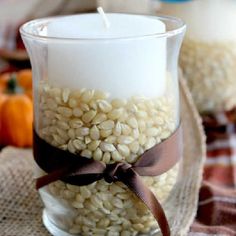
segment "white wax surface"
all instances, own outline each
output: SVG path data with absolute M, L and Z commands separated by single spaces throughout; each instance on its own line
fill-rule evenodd
M 106 14 L 110 23 L 110 28 L 106 30 L 102 17 L 98 14 L 85 14 L 59 18 L 50 22 L 47 26 L 47 30 L 43 30 L 41 34 L 46 34 L 50 37 L 81 39 L 89 38 L 93 40 L 55 40 L 49 41 L 48 50 L 48 75 L 49 81 L 52 85 L 62 87 L 67 87 L 72 89 L 83 88 L 99 89 L 110 93 L 112 97 L 122 97 L 127 98 L 134 95 L 142 95 L 151 97 L 160 96 L 165 92 L 166 80 L 166 39 L 153 37 L 125 39 L 119 40 L 113 38 L 141 37 L 145 35 L 160 33 L 165 33 L 165 24 L 155 18 L 140 16 L 121 14 Z
M 164 14 L 173 15 L 183 19 L 187 24 L 187 31 L 186 36 L 195 39 L 205 41 L 236 41 L 236 0 L 192 0 L 192 1 L 177 3 L 162 3 L 162 7 L 161 12 Z
M 105 28 L 102 17 L 98 13 L 94 14 L 88 14 L 76 15 L 64 17 L 59 18 L 48 25 L 48 36 L 70 38 L 90 38 L 94 39 L 99 38 L 108 38 L 133 37 L 142 36 L 150 34 L 161 33 L 165 32 L 165 27 L 164 23 L 154 18 L 143 16 L 136 15 L 118 14 L 106 14 L 111 26 L 108 30 Z

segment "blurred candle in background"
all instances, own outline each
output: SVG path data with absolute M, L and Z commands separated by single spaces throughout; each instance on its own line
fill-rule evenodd
M 234 38 L 236 40 L 236 0 L 172 0 L 161 0 L 161 13 L 165 14 L 172 15 L 182 18 L 186 22 L 187 26 L 187 32 L 186 36 L 193 39 L 205 41 L 221 41 L 230 40 Z
M 187 31 L 181 52 L 180 60 L 180 64 L 193 96 L 198 109 L 202 113 L 213 113 L 231 110 L 236 107 L 236 81 L 235 77 L 236 73 L 236 0 L 189 0 L 185 1 L 181 0 L 160 0 L 161 6 L 159 13 L 177 16 L 183 19 L 187 25 Z

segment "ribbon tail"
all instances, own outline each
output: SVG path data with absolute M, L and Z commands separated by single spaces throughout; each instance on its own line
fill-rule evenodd
M 143 182 L 140 176 L 131 168 L 119 176 L 119 180 L 123 182 L 131 191 L 135 193 L 137 197 L 142 200 L 142 201 L 148 208 L 151 212 L 155 218 L 159 226 L 163 236 L 170 236 L 170 228 L 165 214 L 163 209 L 161 205 L 155 196 L 152 192 Z
M 52 172 L 50 172 L 50 173 L 36 179 L 36 188 L 37 190 L 47 185 L 60 179 L 70 173 L 70 168 L 66 167 L 59 169 Z
M 103 178 L 103 176 L 98 170 L 98 173 L 90 173 L 85 171 L 81 170 L 75 173 L 73 172 L 74 167 L 72 167 L 66 166 L 66 167 L 55 170 L 43 176 L 36 179 L 36 188 L 37 190 L 51 183 L 56 181 L 61 180 L 72 185 L 82 186 L 87 185 L 88 185 Z

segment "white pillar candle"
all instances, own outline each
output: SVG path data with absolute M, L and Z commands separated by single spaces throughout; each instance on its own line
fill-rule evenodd
M 165 14 L 173 15 L 182 18 L 187 24 L 187 37 L 197 40 L 206 41 L 227 41 L 236 40 L 236 0 L 192 0 L 184 2 L 161 3 L 161 12 Z
M 166 32 L 165 24 L 156 18 L 138 15 L 118 14 L 112 13 L 106 15 L 109 22 L 109 28 L 104 24 L 104 20 L 100 14 L 95 13 L 91 14 L 78 15 L 56 18 L 48 24 L 43 32 L 49 37 L 64 38 L 59 40 L 53 40 L 49 43 L 48 50 L 48 77 L 49 81 L 53 86 L 73 88 L 85 88 L 102 90 L 110 93 L 112 97 L 119 97 L 126 98 L 135 95 L 141 95 L 151 97 L 161 96 L 165 92 L 166 80 L 166 39 L 159 37 L 149 37 L 146 35 L 154 35 Z

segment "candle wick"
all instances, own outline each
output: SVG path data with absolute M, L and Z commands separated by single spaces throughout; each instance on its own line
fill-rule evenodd
M 105 24 L 106 29 L 109 29 L 110 27 L 110 23 L 102 7 L 98 7 L 97 10 L 98 12 L 101 16 L 103 20 L 104 26 Z

